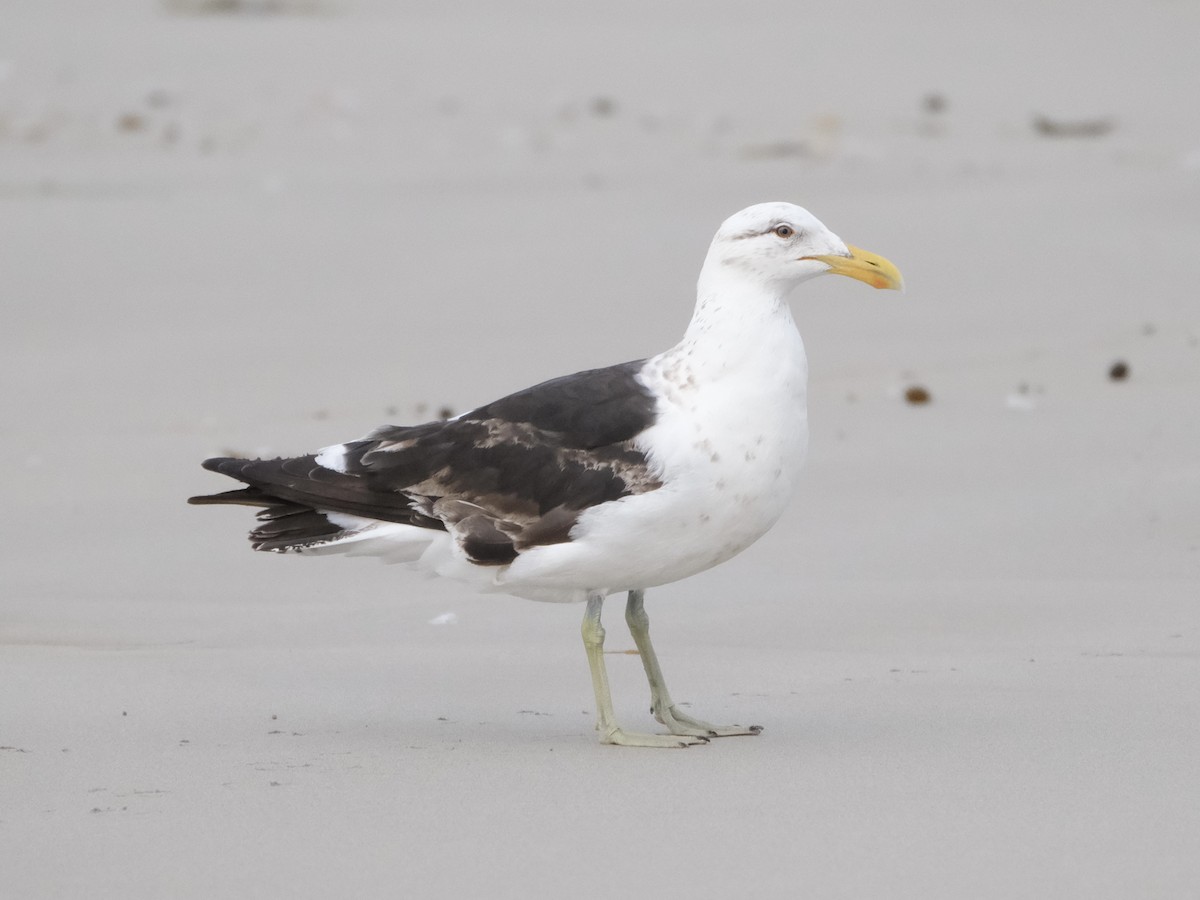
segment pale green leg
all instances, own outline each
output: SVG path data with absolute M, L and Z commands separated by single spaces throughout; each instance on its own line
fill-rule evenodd
M 588 594 L 586 610 L 581 629 L 582 636 L 587 654 L 596 698 L 597 714 L 597 728 L 602 743 L 629 746 L 675 748 L 706 742 L 705 737 L 691 734 L 677 734 L 665 735 L 629 732 L 624 731 L 616 724 L 603 653 L 605 632 L 601 622 L 601 614 L 604 596 L 598 593 Z
M 678 709 L 670 697 L 657 656 L 649 637 L 649 620 L 643 606 L 644 590 L 633 590 L 628 593 L 626 620 L 642 660 L 650 687 L 651 695 L 651 710 L 656 719 L 668 728 L 672 734 L 708 737 L 747 735 L 755 735 L 761 732 L 762 726 L 717 726 L 689 716 Z

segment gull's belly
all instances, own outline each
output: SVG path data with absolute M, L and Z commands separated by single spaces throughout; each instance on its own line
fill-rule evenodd
M 523 588 L 556 588 L 580 598 L 583 590 L 619 591 L 667 584 L 718 565 L 746 549 L 774 525 L 789 501 L 805 456 L 807 442 L 806 385 L 807 367 L 799 334 L 791 327 L 766 333 L 737 365 L 723 365 L 719 373 L 698 371 L 685 344 L 648 362 L 642 378 L 659 399 L 655 424 L 637 437 L 636 445 L 646 456 L 661 483 L 659 488 L 598 505 L 582 513 L 566 543 L 530 548 L 496 577 L 496 588 L 530 596 Z
M 804 457 L 807 433 L 804 405 L 770 406 L 771 415 L 744 405 L 739 411 L 708 418 L 688 409 L 685 430 L 668 411 L 645 437 L 656 449 L 664 483 L 661 488 L 597 506 L 582 514 L 567 543 L 528 549 L 497 579 L 499 588 L 522 594 L 517 585 L 616 591 L 652 587 L 676 581 L 720 564 L 750 546 L 776 523 L 789 501 Z
M 690 419 L 693 435 L 690 448 L 678 448 L 674 458 L 666 462 L 667 483 L 652 495 L 656 501 L 654 539 L 661 553 L 663 540 L 676 547 L 666 582 L 722 563 L 753 544 L 775 524 L 790 500 L 806 452 L 807 430 L 803 406 L 772 407 L 770 414 L 751 408 L 720 416 L 721 426 L 695 428 L 694 410 Z

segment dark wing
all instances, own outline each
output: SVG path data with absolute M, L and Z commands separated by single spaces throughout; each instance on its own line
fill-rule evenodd
M 655 399 L 636 377 L 644 365 L 644 359 L 614 366 L 585 371 L 557 378 L 520 391 L 463 415 L 459 421 L 499 420 L 528 424 L 544 432 L 557 434 L 563 446 L 582 449 L 592 449 L 627 442 L 654 423 Z
M 335 469 L 317 464 L 315 456 L 278 460 L 207 460 L 204 466 L 249 484 L 248 489 L 196 498 L 191 502 L 263 505 L 262 524 L 251 536 L 257 549 L 283 550 L 336 540 L 340 530 L 320 513 L 333 512 L 451 531 L 471 560 L 481 564 L 505 564 L 529 547 L 566 541 L 579 514 L 588 507 L 659 487 L 643 453 L 634 446 L 634 438 L 654 423 L 655 399 L 636 377 L 642 361 L 560 377 L 495 401 L 451 421 L 379 428 L 364 439 L 340 446 Z

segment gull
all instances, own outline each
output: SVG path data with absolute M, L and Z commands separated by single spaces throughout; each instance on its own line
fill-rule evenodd
M 745 208 L 719 226 L 700 271 L 694 313 L 680 343 L 652 357 L 552 379 L 445 421 L 379 427 L 364 437 L 299 457 L 275 459 L 212 458 L 203 467 L 243 482 L 243 488 L 189 499 L 195 504 L 236 504 L 261 507 L 250 538 L 254 549 L 279 553 L 369 555 L 461 581 L 480 591 L 506 593 L 535 600 L 585 603 L 582 634 L 594 689 L 601 743 L 645 747 L 683 747 L 725 736 L 758 734 L 760 726 L 714 725 L 683 712 L 672 699 L 650 637 L 644 598 L 646 589 L 678 581 L 727 561 L 764 536 L 784 511 L 798 479 L 807 447 L 807 357 L 786 298 L 802 282 L 832 272 L 884 289 L 903 289 L 899 270 L 882 257 L 846 244 L 803 207 L 776 201 Z M 614 714 L 604 657 L 603 602 L 613 593 L 627 593 L 626 620 L 649 681 L 652 714 L 668 733 L 641 733 L 621 728 Z

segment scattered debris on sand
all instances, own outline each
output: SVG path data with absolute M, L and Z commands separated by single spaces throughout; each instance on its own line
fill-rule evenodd
M 162 6 L 167 13 L 179 15 L 236 15 L 259 16 L 284 15 L 310 15 L 330 12 L 330 6 L 327 0 L 162 0 Z
M 747 145 L 741 149 L 741 156 L 746 159 L 757 160 L 777 159 L 792 157 L 807 157 L 811 155 L 810 148 L 806 142 L 797 140 L 781 140 L 774 142 Z
M 1107 118 L 1101 118 L 1074 120 L 1053 119 L 1043 115 L 1035 115 L 1033 119 L 1033 127 L 1036 133 L 1046 137 L 1065 138 L 1093 138 L 1105 136 L 1111 132 L 1115 126 L 1114 120 Z
M 589 112 L 595 117 L 604 118 L 612 117 L 617 112 L 617 103 L 613 98 L 605 96 L 596 96 L 589 101 L 588 108 Z
M 920 114 L 916 126 L 916 130 L 919 135 L 929 138 L 943 137 L 946 132 L 946 112 L 948 108 L 948 100 L 944 94 L 935 91 L 928 93 L 921 98 L 919 105 Z
M 907 403 L 911 405 L 925 405 L 931 402 L 932 398 L 930 391 L 926 388 L 920 385 L 912 385 L 904 390 L 904 398 Z
M 141 114 L 133 112 L 129 112 L 119 115 L 116 122 L 117 130 L 130 133 L 144 131 L 147 126 L 146 119 Z
M 948 106 L 947 98 L 942 94 L 938 92 L 929 92 L 922 100 L 921 106 L 924 112 L 930 114 L 940 114 L 945 112 Z

